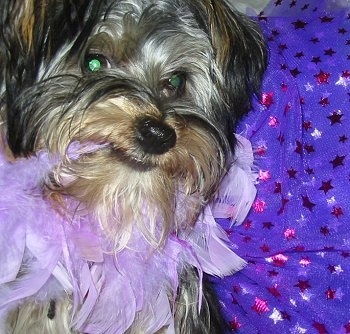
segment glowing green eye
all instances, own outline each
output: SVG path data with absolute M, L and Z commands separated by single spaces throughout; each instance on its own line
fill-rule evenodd
M 91 59 L 88 63 L 88 67 L 89 71 L 94 72 L 98 71 L 102 68 L 102 64 L 101 64 L 100 60 L 96 59 Z
M 180 87 L 182 85 L 183 81 L 183 77 L 179 74 L 173 74 L 169 80 L 169 83 L 172 87 L 176 89 Z
M 103 69 L 108 68 L 110 67 L 109 62 L 105 56 L 98 54 L 87 54 L 84 61 L 84 68 L 89 72 L 97 72 Z
M 174 97 L 172 98 L 180 97 L 186 93 L 186 89 L 187 73 L 182 71 L 177 71 L 179 72 L 174 72 L 161 82 L 160 91 L 160 95 L 165 98 L 169 98 Z

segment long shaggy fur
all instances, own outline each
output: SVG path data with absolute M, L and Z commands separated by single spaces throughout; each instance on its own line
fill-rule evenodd
M 206 205 L 215 198 L 218 187 L 233 157 L 236 143 L 234 129 L 237 122 L 250 108 L 250 98 L 258 90 L 266 62 L 266 52 L 263 39 L 255 23 L 232 10 L 224 0 L 88 0 L 81 1 L 56 0 L 5 0 L 0 3 L 0 118 L 3 145 L 9 159 L 28 158 L 43 150 L 60 157 L 42 186 L 43 195 L 57 212 L 67 218 L 86 213 L 93 216 L 109 243 L 108 250 L 117 253 L 126 248 L 136 229 L 155 250 L 161 250 L 171 234 L 190 232 Z M 178 333 L 222 333 L 222 325 L 213 318 L 219 318 L 205 293 L 200 304 L 201 279 L 191 266 L 185 266 L 180 273 L 179 297 L 174 301 L 175 327 Z M 76 333 L 69 328 L 70 296 L 65 299 L 49 300 L 42 306 L 26 300 L 9 317 L 9 333 L 34 333 L 41 328 L 53 333 Z M 128 333 L 142 333 L 136 319 Z M 73 208 L 64 204 L 68 197 L 80 204 Z M 89 66 L 96 59 L 100 67 L 96 71 Z

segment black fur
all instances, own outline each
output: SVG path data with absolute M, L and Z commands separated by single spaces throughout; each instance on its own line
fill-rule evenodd
M 75 41 L 68 57 L 76 62 L 78 55 L 82 53 L 93 27 L 101 17 L 101 13 L 112 7 L 118 1 L 94 0 L 79 1 L 57 0 L 44 1 L 40 0 L 34 0 L 33 19 L 35 23 L 31 32 L 32 40 L 30 44 L 21 34 L 20 27 L 16 27 L 16 22 L 21 20 L 16 16 L 22 1 L 16 1 L 5 1 L 0 4 L 1 15 L 0 28 L 0 64 L 2 68 L 0 83 L 5 82 L 6 94 L 2 98 L 0 107 L 6 114 L 8 143 L 15 155 L 30 155 L 34 151 L 37 134 L 41 124 L 29 125 L 27 120 L 33 106 L 27 101 L 18 103 L 18 98 L 37 85 L 39 70 L 51 61 L 64 45 L 73 40 Z M 223 97 L 222 103 L 213 106 L 214 110 L 230 109 L 230 111 L 223 110 L 217 113 L 221 118 L 215 123 L 221 123 L 226 136 L 233 150 L 235 143 L 233 132 L 237 122 L 250 108 L 250 99 L 252 94 L 258 91 L 261 79 L 266 63 L 266 50 L 263 45 L 264 41 L 255 23 L 238 13 L 230 11 L 228 6 L 224 1 L 219 13 L 208 14 L 208 9 L 203 7 L 198 0 L 187 1 L 192 9 L 200 27 L 209 34 L 213 22 L 222 29 L 212 33 L 218 35 L 228 33 L 228 39 L 224 42 L 231 52 L 226 58 L 223 67 L 225 81 L 222 93 Z M 206 1 L 215 9 L 217 5 L 215 1 Z M 44 93 L 41 88 L 37 92 L 39 96 Z M 207 21 L 210 15 L 212 22 Z M 46 10 L 42 11 L 44 5 Z
M 187 334 L 188 330 L 192 334 L 223 334 L 227 332 L 228 328 L 226 321 L 222 318 L 219 301 L 213 287 L 209 276 L 204 275 L 203 280 L 203 285 L 202 290 L 203 294 L 202 299 L 202 307 L 199 313 L 198 304 L 196 301 L 200 292 L 200 288 L 198 284 L 198 274 L 195 268 L 187 267 L 182 272 L 180 279 L 180 287 L 178 293 L 178 297 L 176 301 L 177 305 L 175 317 L 180 322 L 180 329 L 182 325 L 185 329 L 182 333 Z M 183 310 L 182 305 L 187 303 L 190 303 L 190 316 L 185 319 L 185 323 L 181 320 L 186 318 L 182 312 Z
M 1 1 L 0 6 L 1 19 L 0 24 L 0 63 L 1 69 L 0 84 L 6 86 L 6 95 L 1 97 L 0 108 L 6 111 L 8 143 L 15 155 L 28 155 L 34 151 L 35 139 L 38 132 L 34 130 L 29 141 L 23 144 L 23 139 L 27 130 L 27 125 L 23 119 L 28 117 L 25 115 L 30 109 L 19 108 L 14 106 L 17 100 L 26 90 L 36 84 L 40 68 L 48 64 L 65 44 L 74 39 L 84 30 L 89 21 L 85 19 L 88 8 L 92 6 L 92 1 L 81 0 L 77 1 L 53 0 L 46 1 L 42 0 L 33 0 L 32 12 L 30 16 L 33 21 L 33 27 L 31 31 L 28 27 L 30 40 L 23 33 L 22 19 L 19 15 L 24 2 L 19 0 Z
M 50 300 L 49 307 L 48 311 L 47 316 L 50 320 L 53 320 L 55 318 L 56 312 L 56 301 L 54 300 Z
M 32 13 L 22 13 L 23 0 L 9 0 L 0 2 L 0 84 L 1 90 L 0 111 L 1 119 L 6 125 L 7 142 L 14 156 L 29 156 L 35 152 L 39 134 L 50 111 L 54 109 L 59 110 L 54 116 L 59 119 L 67 114 L 73 106 L 79 106 L 79 112 L 82 116 L 89 106 L 102 98 L 120 96 L 134 97 L 138 99 L 157 106 L 165 115 L 175 109 L 177 114 L 191 122 L 200 122 L 218 137 L 217 142 L 223 152 L 234 150 L 235 143 L 234 130 L 238 120 L 249 111 L 251 95 L 258 92 L 267 58 L 263 38 L 255 23 L 238 13 L 231 11 L 226 1 L 208 0 L 174 0 L 174 3 L 183 3 L 186 8 L 190 8 L 196 20 L 196 29 L 200 28 L 210 36 L 218 66 L 224 79 L 223 83 L 211 73 L 211 78 L 221 97 L 212 102 L 211 119 L 207 120 L 201 109 L 188 98 L 180 96 L 165 99 L 159 94 L 157 83 L 152 88 L 134 78 L 124 77 L 117 72 L 89 75 L 81 69 L 91 33 L 94 27 L 108 11 L 112 10 L 119 1 L 113 0 L 30 0 Z M 200 289 L 198 275 L 195 269 L 190 267 L 183 270 L 176 305 L 175 316 L 182 334 L 222 334 L 227 330 L 227 326 L 221 316 L 219 303 L 208 279 L 204 279 L 202 309 L 198 311 L 198 299 Z M 65 69 L 73 68 L 72 72 L 61 74 L 60 69 L 52 77 L 41 79 L 40 72 L 45 71 L 70 42 L 71 48 L 64 55 L 61 66 Z M 173 13 L 164 18 L 163 26 L 170 30 L 178 24 Z M 56 307 L 55 302 L 51 300 L 47 316 L 50 320 L 55 317 Z M 27 19 L 26 14 L 33 22 L 26 31 L 23 22 Z M 191 314 L 185 317 L 186 310 L 181 306 L 187 304 Z M 150 14 L 157 5 L 151 5 L 147 10 Z M 158 27 L 154 24 L 147 32 L 149 34 Z

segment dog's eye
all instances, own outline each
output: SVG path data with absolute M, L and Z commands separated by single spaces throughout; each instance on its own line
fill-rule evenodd
M 169 85 L 175 89 L 177 89 L 181 88 L 184 84 L 185 79 L 183 74 L 181 73 L 176 73 L 171 76 L 169 80 Z
M 163 82 L 161 94 L 166 97 L 176 96 L 180 96 L 184 93 L 186 84 L 186 74 L 183 72 L 175 72 L 167 79 Z
M 177 73 L 175 73 L 170 77 L 168 81 L 169 87 L 174 88 L 172 89 L 180 90 L 184 88 L 186 82 L 186 78 L 185 73 L 181 72 Z
M 107 69 L 111 67 L 110 63 L 106 57 L 102 55 L 98 54 L 87 54 L 84 61 L 84 69 L 88 71 L 89 72 L 97 72 L 103 69 Z

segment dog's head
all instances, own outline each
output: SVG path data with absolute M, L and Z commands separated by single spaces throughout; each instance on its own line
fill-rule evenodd
M 112 236 L 118 246 L 125 245 L 135 223 L 151 242 L 159 243 L 170 232 L 194 222 L 203 205 L 213 197 L 235 145 L 234 129 L 236 122 L 250 109 L 250 98 L 257 90 L 265 67 L 266 55 L 263 39 L 255 23 L 235 12 L 222 0 L 118 0 L 70 1 L 14 0 L 2 2 L 0 66 L 2 66 L 1 85 L 1 116 L 8 145 L 15 156 L 28 156 L 42 149 L 62 155 L 63 163 L 54 173 L 55 179 L 50 186 L 64 193 L 73 196 L 96 214 L 105 231 Z M 78 154 L 74 159 L 69 156 L 69 151 L 78 146 Z

